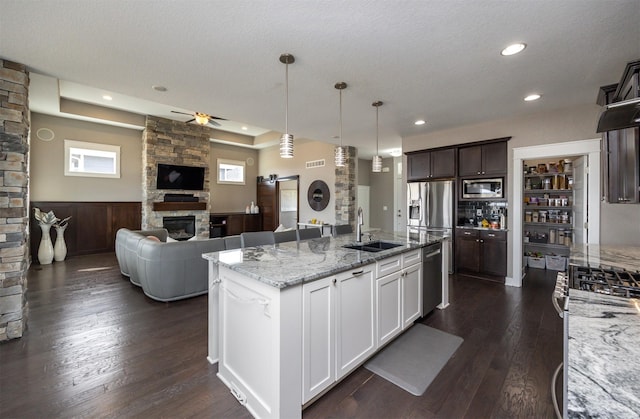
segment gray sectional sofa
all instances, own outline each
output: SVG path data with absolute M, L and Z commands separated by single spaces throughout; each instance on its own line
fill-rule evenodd
M 142 287 L 144 293 L 149 297 L 158 301 L 172 301 L 201 295 L 208 293 L 208 262 L 201 257 L 203 253 L 227 250 L 225 240 L 221 238 L 189 241 L 167 242 L 167 231 L 163 229 L 157 230 L 135 231 L 123 228 L 116 233 L 116 255 L 122 274 L 128 277 L 133 284 Z M 148 236 L 155 236 L 161 241 L 149 240 Z

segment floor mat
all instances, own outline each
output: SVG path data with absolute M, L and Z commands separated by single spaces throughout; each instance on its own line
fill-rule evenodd
M 426 389 L 464 340 L 459 337 L 421 324 L 417 324 L 390 344 L 363 366 L 369 370 L 416 396 L 422 395 Z

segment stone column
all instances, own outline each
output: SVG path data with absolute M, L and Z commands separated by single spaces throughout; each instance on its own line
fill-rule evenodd
M 27 272 L 30 264 L 28 237 L 29 226 L 28 165 L 30 116 L 28 105 L 28 96 L 29 76 L 24 65 L 0 59 L 0 342 L 21 337 L 27 325 L 28 306 L 25 295 L 27 287 Z
M 335 216 L 336 224 L 350 224 L 355 232 L 356 214 L 356 207 L 357 179 L 356 171 L 357 149 L 352 146 L 345 146 L 346 158 L 346 165 L 342 167 L 335 167 Z

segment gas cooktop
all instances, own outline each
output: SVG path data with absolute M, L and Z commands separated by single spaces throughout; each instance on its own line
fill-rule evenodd
M 610 295 L 630 298 L 631 297 L 640 298 L 640 272 L 635 272 L 624 270 L 619 270 L 596 268 L 573 266 L 571 274 L 571 287 L 577 289 Z

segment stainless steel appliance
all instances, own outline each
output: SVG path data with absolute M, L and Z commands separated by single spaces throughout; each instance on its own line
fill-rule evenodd
M 417 182 L 410 182 L 407 184 L 408 216 L 408 228 L 409 236 L 424 234 L 430 232 L 438 232 L 450 238 L 448 241 L 449 263 L 448 269 L 451 274 L 453 270 L 452 240 L 453 226 L 454 181 L 445 180 L 443 181 Z
M 469 199 L 484 198 L 482 199 L 491 198 L 504 198 L 503 178 L 491 178 L 489 179 L 462 179 L 462 198 Z
M 442 260 L 441 243 L 434 243 L 423 248 L 423 266 L 422 270 L 423 290 L 423 315 L 427 314 L 436 308 L 442 301 Z
M 601 267 L 593 267 L 571 266 L 571 287 L 573 288 L 616 296 L 630 298 L 640 298 L 640 272 L 635 272 L 623 270 L 606 269 Z

